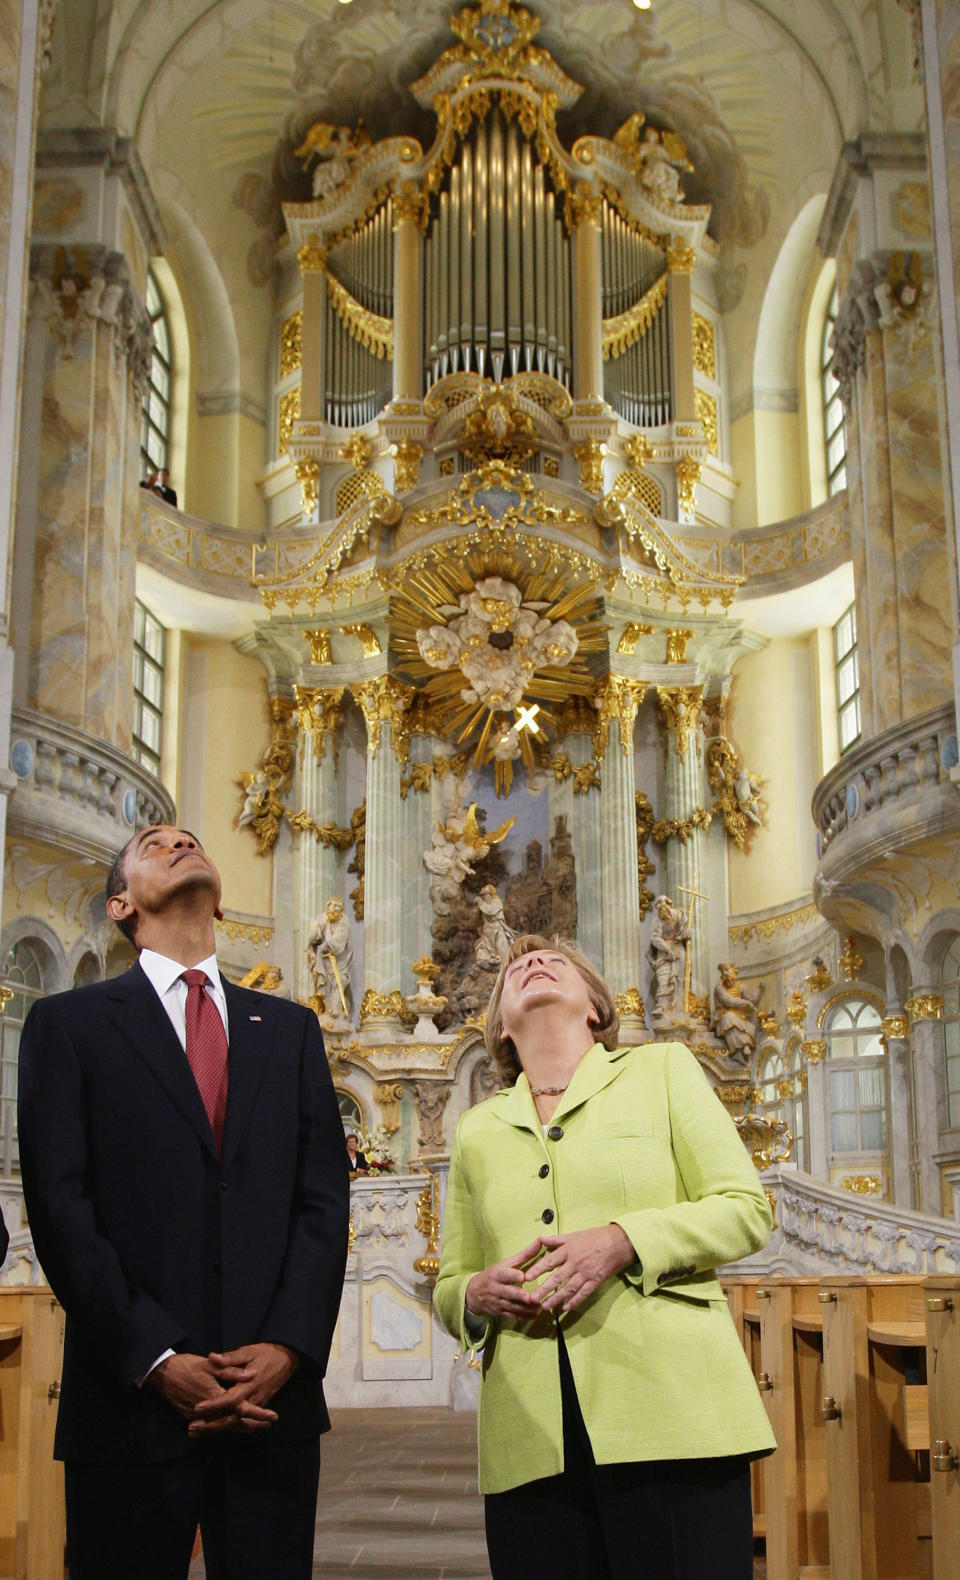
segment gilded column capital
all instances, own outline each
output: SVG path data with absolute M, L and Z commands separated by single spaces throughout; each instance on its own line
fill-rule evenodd
M 819 1064 L 825 1059 L 827 1050 L 827 1043 L 825 1039 L 808 1039 L 801 1042 L 801 1053 L 809 1064 Z
M 937 1021 L 942 1019 L 944 1004 L 943 994 L 931 992 L 918 992 L 906 1000 L 904 1007 L 913 1022 L 929 1020 Z
M 668 269 L 670 273 L 692 275 L 696 265 L 696 254 L 693 248 L 686 243 L 682 237 L 675 237 L 671 241 L 666 254 Z
M 695 499 L 696 487 L 702 474 L 702 463 L 689 456 L 683 456 L 675 464 L 675 471 L 677 479 L 679 504 L 688 515 L 693 515 L 695 511 Z
M 696 728 L 703 696 L 704 685 L 688 687 L 669 687 L 657 685 L 656 690 L 667 729 L 674 732 L 674 749 L 677 756 L 683 759 L 686 755 L 689 733 Z
M 647 690 L 646 683 L 610 673 L 597 685 L 592 701 L 598 715 L 593 730 L 594 749 L 597 762 L 602 761 L 606 751 L 610 725 L 614 719 L 619 719 L 621 744 L 624 755 L 629 755 L 632 743 L 632 734 L 637 712 Z
M 886 1014 L 883 1018 L 881 1024 L 881 1029 L 883 1037 L 888 1040 L 900 1041 L 908 1039 L 910 1023 L 908 1014 L 897 1011 Z
M 297 726 L 303 737 L 312 736 L 317 763 L 324 761 L 328 737 L 333 737 L 335 767 L 338 759 L 338 748 L 336 733 L 342 721 L 342 706 L 344 687 L 324 688 L 310 688 L 297 685 L 293 688 L 295 692 Z
M 578 184 L 572 191 L 569 198 L 569 220 L 573 228 L 583 223 L 591 225 L 599 230 L 602 226 L 603 201 L 601 192 L 594 182 Z
M 301 275 L 313 272 L 323 272 L 326 266 L 327 250 L 315 233 L 311 233 L 298 250 L 297 256 L 298 264 Z
M 393 192 L 392 204 L 394 228 L 398 229 L 402 224 L 413 224 L 419 229 L 425 229 L 429 214 L 429 196 L 416 181 L 408 179 L 397 183 Z
M 375 757 L 379 749 L 382 724 L 391 726 L 391 736 L 394 753 L 400 762 L 405 764 L 409 753 L 409 738 L 405 717 L 415 695 L 415 688 L 391 675 L 382 675 L 365 681 L 352 683 L 350 688 L 363 712 L 367 729 L 369 751 Z
M 331 660 L 331 651 L 330 634 L 328 630 L 320 628 L 312 630 L 307 630 L 303 633 L 309 643 L 312 663 L 318 665 L 329 664 Z

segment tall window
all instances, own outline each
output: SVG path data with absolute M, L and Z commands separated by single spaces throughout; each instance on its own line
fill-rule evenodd
M 841 754 L 859 738 L 861 733 L 860 689 L 857 642 L 856 609 L 852 603 L 834 627 L 834 648 L 839 741 Z
M 17 1089 L 17 1066 L 20 1035 L 27 1012 L 34 1000 L 41 996 L 44 987 L 42 961 L 38 946 L 33 940 L 20 940 L 9 953 L 3 966 L 3 984 L 13 991 L 0 1016 L 0 1173 L 4 1179 L 20 1171 L 16 1127 Z
M 170 420 L 171 362 L 169 330 L 162 299 L 152 274 L 147 272 L 146 305 L 152 327 L 153 345 L 148 386 L 143 401 L 141 425 L 141 459 L 144 472 L 168 466 L 168 455 Z
M 956 938 L 945 953 L 942 967 L 941 978 L 944 999 L 943 1028 L 945 1059 L 945 1081 L 948 1128 L 960 1130 L 960 938 Z
M 830 1011 L 824 1023 L 829 1063 L 829 1098 L 832 1152 L 836 1154 L 883 1153 L 887 1151 L 887 1113 L 885 1061 L 881 1039 L 881 1019 L 878 1010 L 864 999 L 850 998 Z
M 133 756 L 159 777 L 161 760 L 164 675 L 165 629 L 137 599 L 134 614 L 133 687 L 134 693 L 133 726 Z
M 838 294 L 835 286 L 825 316 L 821 348 L 821 382 L 828 497 L 846 488 L 846 443 L 843 406 L 841 401 L 838 382 L 832 370 L 833 354 L 830 343 L 838 311 Z

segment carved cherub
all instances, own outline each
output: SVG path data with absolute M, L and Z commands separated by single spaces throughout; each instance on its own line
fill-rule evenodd
M 321 199 L 344 183 L 349 173 L 351 160 L 370 146 L 369 134 L 360 118 L 355 133 L 347 126 L 318 121 L 311 126 L 299 148 L 294 150 L 294 156 L 302 161 L 306 168 L 314 158 L 319 161 L 313 173 L 313 196 Z

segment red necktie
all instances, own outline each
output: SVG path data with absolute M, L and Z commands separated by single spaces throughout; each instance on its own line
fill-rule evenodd
M 198 969 L 191 969 L 181 973 L 188 989 L 186 1008 L 186 1054 L 213 1132 L 219 1154 L 222 1142 L 228 1080 L 228 1046 L 224 1024 L 216 1004 L 204 988 L 208 980 L 206 973 Z

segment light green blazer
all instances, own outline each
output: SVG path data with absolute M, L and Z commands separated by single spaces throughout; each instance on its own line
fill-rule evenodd
M 682 1044 L 653 1043 L 609 1052 L 598 1043 L 585 1055 L 549 1124 L 556 1137 L 544 1136 L 526 1077 L 462 1115 L 451 1159 L 435 1304 L 442 1320 L 467 1349 L 484 1346 L 479 1418 L 480 1492 L 502 1491 L 562 1470 L 562 1412 L 554 1318 L 545 1312 L 532 1323 L 490 1321 L 481 1340 L 465 1324 L 465 1289 L 472 1274 L 528 1245 L 537 1235 L 619 1223 L 636 1249 L 639 1264 L 606 1282 L 562 1323 L 577 1393 L 597 1463 L 767 1453 L 776 1443 L 714 1269 L 760 1248 L 771 1233 L 771 1215 L 750 1159 L 733 1125 L 691 1053 Z

